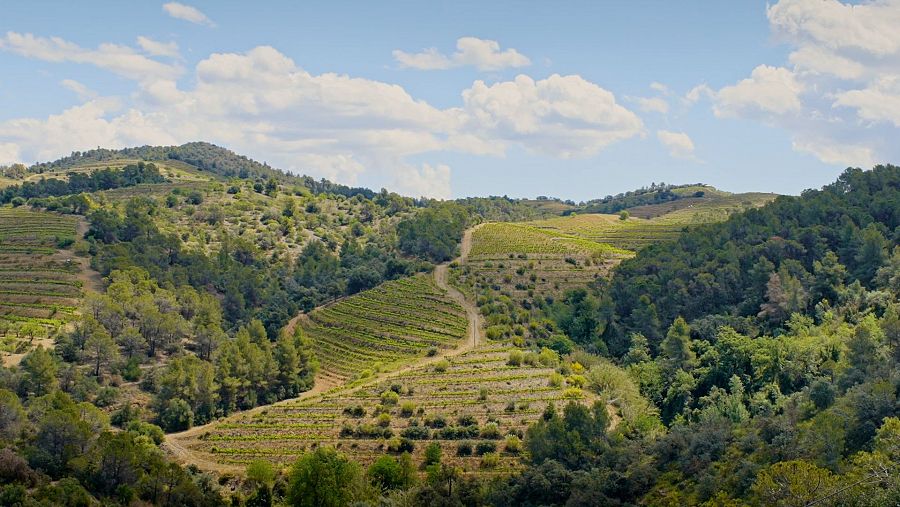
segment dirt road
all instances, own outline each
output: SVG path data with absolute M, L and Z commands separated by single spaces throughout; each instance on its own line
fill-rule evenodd
M 327 393 L 336 393 L 346 390 L 362 388 L 391 379 L 432 364 L 444 358 L 450 358 L 468 352 L 484 342 L 485 338 L 481 317 L 475 304 L 467 299 L 460 291 L 448 283 L 449 265 L 453 262 L 464 262 L 471 250 L 473 229 L 468 229 L 464 234 L 461 244 L 461 256 L 453 261 L 435 266 L 433 274 L 436 285 L 443 290 L 465 310 L 468 322 L 467 339 L 461 341 L 455 348 L 438 352 L 435 356 L 413 360 L 402 368 L 374 376 L 364 382 L 347 385 L 336 384 L 334 378 L 321 374 L 317 375 L 314 387 L 294 398 L 283 400 L 274 404 L 260 406 L 240 413 L 249 415 L 275 406 L 313 399 Z M 209 430 L 218 420 L 205 425 L 197 426 L 183 432 L 168 434 L 162 446 L 179 461 L 189 464 L 194 464 L 204 470 L 219 472 L 240 472 L 244 468 L 240 466 L 223 464 L 205 458 L 203 453 L 195 452 L 188 448 L 190 442 Z M 286 325 L 286 331 L 291 332 L 305 318 L 305 314 L 299 314 Z

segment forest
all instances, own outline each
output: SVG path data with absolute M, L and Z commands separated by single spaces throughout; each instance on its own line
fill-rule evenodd
M 518 236 L 466 261 L 464 245 L 483 222 L 530 221 L 566 213 L 510 198 L 415 199 L 293 176 L 205 143 L 75 153 L 69 158 L 16 171 L 17 178 L 54 171 L 71 171 L 65 181 L 52 178 L 17 183 L 0 190 L 0 203 L 84 222 L 85 236 L 40 247 L 72 249 L 99 278 L 97 290 L 84 290 L 69 322 L 46 329 L 46 343 L 34 331 L 20 362 L 0 368 L 0 505 L 859 505 L 868 507 L 900 503 L 900 167 L 846 170 L 833 184 L 731 214 L 725 221 L 684 226 L 675 239 L 658 239 L 633 252 L 533 227 L 538 254 Z M 416 390 L 445 396 L 449 407 L 485 406 L 501 394 L 476 385 L 457 393 L 441 387 L 453 381 L 502 378 L 509 396 L 543 395 L 528 400 L 494 401 L 502 409 L 437 415 Z M 604 214 L 671 200 L 680 186 L 660 185 L 588 204 Z M 266 434 L 303 442 L 296 456 L 281 462 L 257 453 L 242 459 L 235 443 L 266 440 Z M 195 431 L 212 449 L 237 456 L 227 468 L 192 461 L 173 433 Z M 383 441 L 375 456 L 358 451 L 364 444 L 321 445 L 301 432 L 338 428 L 338 418 L 356 422 L 339 430 L 359 441 Z M 343 393 L 339 386 L 318 384 L 318 408 L 291 404 L 317 389 L 317 382 L 336 382 L 333 369 L 346 364 L 370 365 L 340 380 L 362 390 Z M 1 279 L 6 305 L 32 305 L 27 278 Z M 468 348 L 465 319 L 470 304 L 484 326 L 484 343 Z M 408 349 L 408 368 L 393 371 L 373 359 Z M 304 421 L 345 397 L 356 405 L 340 406 L 334 419 Z M 77 172 L 81 165 L 143 158 L 121 167 Z M 11 257 L 38 246 L 0 244 L 0 255 Z M 258 433 L 225 434 L 243 413 L 252 418 L 239 424 Z M 337 353 L 317 342 L 337 336 L 346 342 Z M 459 462 L 478 458 L 478 470 L 462 469 Z

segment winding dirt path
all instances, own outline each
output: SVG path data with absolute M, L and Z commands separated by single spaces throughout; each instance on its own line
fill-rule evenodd
M 436 266 L 433 273 L 435 284 L 444 291 L 465 310 L 468 322 L 467 339 L 462 340 L 455 348 L 438 352 L 435 356 L 412 360 L 401 368 L 373 376 L 364 382 L 341 384 L 335 378 L 323 373 L 316 374 L 314 387 L 296 397 L 232 414 L 232 416 L 240 414 L 248 415 L 263 411 L 273 406 L 296 403 L 301 401 L 318 398 L 327 393 L 332 394 L 368 387 L 381 382 L 395 378 L 432 364 L 442 359 L 454 357 L 472 350 L 486 341 L 481 317 L 476 305 L 467 299 L 463 293 L 448 283 L 449 265 L 454 262 L 462 263 L 467 258 L 472 246 L 472 231 L 479 226 L 465 230 L 460 248 L 461 254 L 457 259 Z M 242 472 L 244 467 L 236 465 L 229 465 L 206 459 L 206 453 L 194 451 L 188 448 L 191 442 L 223 419 L 193 427 L 185 431 L 166 435 L 162 446 L 177 460 L 187 464 L 193 464 L 204 470 L 219 472 Z M 297 314 L 285 327 L 286 332 L 292 332 L 301 321 L 308 317 L 304 314 Z

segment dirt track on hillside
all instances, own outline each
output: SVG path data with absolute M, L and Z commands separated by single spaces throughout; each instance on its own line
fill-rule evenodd
M 435 356 L 413 360 L 403 367 L 380 375 L 376 375 L 364 382 L 347 386 L 343 386 L 335 382 L 335 378 L 321 373 L 317 375 L 313 388 L 294 398 L 283 400 L 271 405 L 263 405 L 240 413 L 251 414 L 284 404 L 291 404 L 341 390 L 362 388 L 397 377 L 434 363 L 442 359 L 457 356 L 472 350 L 486 341 L 481 317 L 476 305 L 470 301 L 457 289 L 448 283 L 449 265 L 453 262 L 464 262 L 471 249 L 473 228 L 465 231 L 461 242 L 460 255 L 457 259 L 436 266 L 433 273 L 435 284 L 444 291 L 465 310 L 468 322 L 467 339 L 462 340 L 455 348 L 438 352 Z M 189 464 L 193 464 L 204 470 L 219 472 L 240 472 L 245 467 L 220 463 L 204 458 L 205 453 L 199 453 L 188 449 L 189 442 L 206 432 L 219 421 L 214 421 L 205 425 L 197 426 L 182 432 L 167 434 L 163 446 L 176 460 Z M 285 327 L 285 332 L 293 332 L 294 328 L 307 316 L 301 313 L 294 317 Z

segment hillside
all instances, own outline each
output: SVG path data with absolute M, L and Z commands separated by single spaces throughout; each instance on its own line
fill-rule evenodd
M 0 408 L 36 422 L 37 429 L 7 439 L 24 466 L 57 479 L 81 476 L 83 463 L 112 453 L 111 438 L 130 449 L 149 449 L 143 459 L 168 467 L 183 487 L 216 477 L 220 494 L 240 498 L 257 487 L 259 469 L 282 482 L 297 460 L 335 460 L 360 469 L 357 479 L 368 485 L 381 467 L 404 474 L 408 490 L 423 495 L 449 479 L 488 505 L 549 494 L 541 484 L 557 479 L 567 485 L 541 504 L 562 504 L 581 490 L 597 495 L 591 502 L 698 504 L 716 495 L 743 496 L 731 469 L 754 462 L 749 488 L 786 465 L 812 471 L 836 483 L 865 473 L 857 459 L 883 463 L 896 411 L 897 282 L 898 178 L 896 166 L 847 171 L 835 184 L 795 197 L 728 193 L 701 185 L 657 186 L 589 203 L 604 214 L 554 199 L 471 198 L 442 202 L 349 188 L 285 174 L 208 144 L 79 153 L 61 161 L 13 170 L 0 193 L 0 327 L 4 361 Z M 51 454 L 34 453 L 58 432 L 92 453 L 82 459 L 68 443 Z M 822 434 L 836 444 L 825 451 Z

